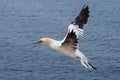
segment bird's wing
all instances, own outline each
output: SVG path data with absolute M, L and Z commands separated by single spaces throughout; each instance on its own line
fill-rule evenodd
M 67 34 L 63 40 L 62 42 L 62 46 L 67 46 L 68 48 L 68 46 L 73 49 L 76 50 L 77 47 L 78 49 L 78 44 L 81 39 L 83 35 L 83 27 L 85 23 L 86 25 L 87 21 L 87 20 L 89 16 L 89 10 L 88 6 L 84 5 L 82 9 L 79 14 L 71 24 L 69 25 Z

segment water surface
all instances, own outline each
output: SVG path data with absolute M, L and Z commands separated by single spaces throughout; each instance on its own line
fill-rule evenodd
M 61 1 L 55 0 L 0 0 L 0 80 L 120 80 L 120 54 L 119 56 L 120 50 L 120 14 L 120 1 L 118 0 L 63 0 L 59 0 Z M 90 15 L 88 23 L 84 28 L 85 32 L 84 37 L 80 44 L 80 49 L 94 64 L 97 68 L 97 71 L 88 70 L 79 63 L 80 62 L 65 56 L 53 50 L 46 46 L 42 45 L 32 45 L 32 42 L 37 40 L 43 37 L 51 37 L 55 39 L 60 40 L 66 35 L 67 27 L 75 17 L 78 13 L 84 4 L 88 4 L 90 8 Z

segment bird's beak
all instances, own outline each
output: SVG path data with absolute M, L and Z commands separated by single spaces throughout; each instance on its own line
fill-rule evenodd
M 36 41 L 31 44 L 43 43 L 42 42 L 41 40 L 40 40 L 38 41 Z

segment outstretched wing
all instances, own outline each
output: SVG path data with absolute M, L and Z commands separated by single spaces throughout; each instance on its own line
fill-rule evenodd
M 85 5 L 84 5 L 82 9 L 78 15 L 72 23 L 73 24 L 80 26 L 78 27 L 82 29 L 83 29 L 84 24 L 86 24 L 88 20 L 89 14 L 89 7 Z
M 79 14 L 75 19 L 69 26 L 68 28 L 68 32 L 65 38 L 63 39 L 62 46 L 66 46 L 71 48 L 75 50 L 78 46 L 78 44 L 81 39 L 83 35 L 83 27 L 85 23 L 86 25 L 89 15 L 89 10 L 88 6 L 84 5 L 82 9 Z

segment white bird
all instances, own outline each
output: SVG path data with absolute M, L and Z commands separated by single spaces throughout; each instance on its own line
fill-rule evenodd
M 34 42 L 33 43 L 33 44 L 38 43 L 42 43 L 49 46 L 50 47 L 54 50 L 58 51 L 68 56 L 78 60 L 82 63 L 81 64 L 87 68 L 92 69 L 96 69 L 94 65 L 90 63 L 90 62 L 85 56 L 79 49 L 79 41 L 82 39 L 83 35 L 83 27 L 85 23 L 86 25 L 89 15 L 89 9 L 88 5 L 84 5 L 82 9 L 78 15 L 74 20 L 68 27 L 68 31 L 67 34 L 63 40 L 59 41 L 49 38 L 43 38 L 38 41 Z

